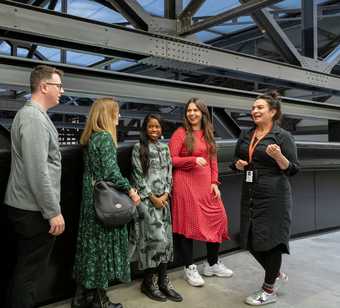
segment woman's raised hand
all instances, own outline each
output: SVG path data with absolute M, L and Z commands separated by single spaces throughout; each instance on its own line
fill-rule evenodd
M 279 145 L 275 144 L 269 144 L 266 149 L 266 153 L 271 157 L 274 159 L 276 159 L 281 156 L 282 152 L 281 154 L 281 149 Z

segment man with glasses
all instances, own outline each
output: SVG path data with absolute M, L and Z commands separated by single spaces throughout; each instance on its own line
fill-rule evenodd
M 31 72 L 30 83 L 32 95 L 31 101 L 25 104 L 17 113 L 13 121 L 11 129 L 11 170 L 5 197 L 5 201 L 8 211 L 8 217 L 15 235 L 17 249 L 16 253 L 17 259 L 12 279 L 10 283 L 7 301 L 7 306 L 11 308 L 31 308 L 36 306 L 36 289 L 38 280 L 44 273 L 55 241 L 55 237 L 63 233 L 65 226 L 64 219 L 61 213 L 60 200 L 61 157 L 58 140 L 58 133 L 47 113 L 48 109 L 58 105 L 60 96 L 64 93 L 61 81 L 64 72 L 52 67 L 42 65 L 37 67 Z

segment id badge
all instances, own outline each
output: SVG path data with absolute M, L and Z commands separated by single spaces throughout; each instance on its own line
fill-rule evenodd
M 251 170 L 247 170 L 246 173 L 246 182 L 251 183 L 253 182 L 253 171 Z

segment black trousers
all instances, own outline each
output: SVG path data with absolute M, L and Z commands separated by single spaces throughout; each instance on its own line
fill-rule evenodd
M 43 218 L 40 212 L 29 211 L 18 209 L 8 206 L 8 218 L 15 236 L 16 246 L 16 262 L 12 278 L 9 285 L 6 308 L 31 308 L 35 306 L 36 302 L 36 292 L 38 279 L 44 274 L 54 245 L 55 237 L 48 233 L 50 226 L 48 221 Z
M 186 267 L 194 263 L 193 258 L 193 239 L 191 239 L 187 238 L 182 235 L 177 235 L 177 238 L 179 242 L 179 247 L 182 258 L 182 261 Z M 212 242 L 206 242 L 207 254 L 207 260 L 210 266 L 215 265 L 218 261 L 218 254 L 220 247 L 220 243 Z
M 252 234 L 250 229 L 248 243 L 249 241 L 249 251 L 257 261 L 262 266 L 265 271 L 265 278 L 264 282 L 267 284 L 272 285 L 275 283 L 276 279 L 279 275 L 282 262 L 282 254 L 283 248 L 279 245 L 269 250 L 265 251 L 258 251 L 254 249 L 251 244 L 252 242 L 252 238 L 251 240 Z

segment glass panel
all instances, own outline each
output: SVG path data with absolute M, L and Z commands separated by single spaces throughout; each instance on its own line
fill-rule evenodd
M 17 55 L 20 57 L 26 57 L 28 53 L 28 50 L 23 48 L 18 48 L 17 51 Z
M 60 51 L 59 49 L 46 47 L 39 46 L 37 49 L 41 54 L 51 61 L 58 62 L 60 62 Z
M 138 0 L 138 2 L 145 10 L 153 15 L 163 17 L 164 15 L 164 0 Z
M 196 34 L 197 39 L 202 42 L 206 42 L 206 41 L 216 38 L 221 36 L 218 34 L 213 33 L 206 31 L 201 31 Z
M 239 6 L 239 1 L 237 0 L 220 1 L 212 0 L 208 0 L 204 2 L 204 3 L 197 12 L 194 16 L 196 17 L 199 16 L 213 16 L 235 7 Z
M 100 56 L 93 55 L 75 52 L 71 51 L 67 51 L 67 63 L 70 64 L 74 64 L 82 66 L 88 66 L 104 59 L 104 57 Z
M 111 64 L 111 69 L 115 71 L 123 70 L 123 69 L 127 68 L 136 64 L 137 63 L 133 61 L 119 60 Z
M 10 46 L 5 42 L 2 42 L 2 44 L 0 44 L 0 53 L 3 54 L 10 54 L 11 50 Z
M 126 19 L 112 9 L 106 7 L 99 4 L 94 1 L 82 0 L 70 0 L 68 6 L 68 14 L 103 22 L 110 23 L 115 23 L 126 22 Z

